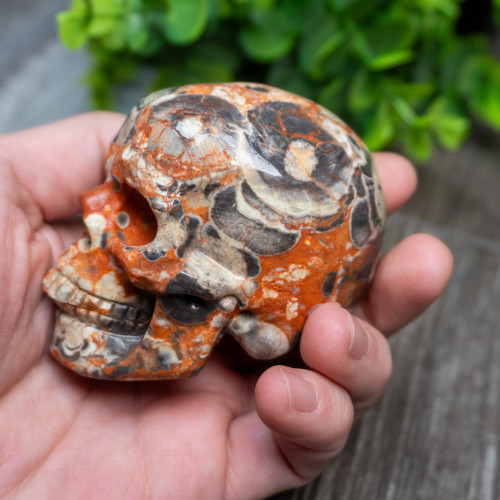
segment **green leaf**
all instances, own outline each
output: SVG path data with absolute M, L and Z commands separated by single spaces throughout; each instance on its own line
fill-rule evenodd
M 169 7 L 164 19 L 164 30 L 166 38 L 174 45 L 187 45 L 197 40 L 203 32 L 206 26 L 208 19 L 208 0 L 169 0 Z
M 128 46 L 132 52 L 142 53 L 150 40 L 148 28 L 145 18 L 139 14 L 132 12 L 127 17 L 127 30 Z
M 413 27 L 409 20 L 407 23 L 399 22 L 386 22 L 382 24 L 368 28 L 362 32 L 357 29 L 354 34 L 354 45 L 366 65 L 375 70 L 380 71 L 396 67 L 409 62 L 414 58 L 414 54 L 410 47 L 413 42 L 415 36 Z
M 380 97 L 380 92 L 373 74 L 368 73 L 364 68 L 360 68 L 356 73 L 354 77 L 349 83 L 348 98 L 348 104 L 351 110 L 356 112 L 368 110 L 370 108 L 374 108 Z
M 401 50 L 381 55 L 373 59 L 369 64 L 372 69 L 379 71 L 385 70 L 408 63 L 414 58 L 414 54 L 412 50 Z
M 299 63 L 302 70 L 313 78 L 318 79 L 322 77 L 322 62 L 329 56 L 344 42 L 344 34 L 340 30 L 336 19 L 330 15 L 325 15 L 322 19 L 312 25 L 304 35 L 299 46 Z
M 409 128 L 403 135 L 403 146 L 406 153 L 417 160 L 422 161 L 428 160 L 432 154 L 433 146 L 431 136 L 429 131 L 416 128 Z
M 73 1 L 69 10 L 62 12 L 57 15 L 57 21 L 59 36 L 62 43 L 69 49 L 77 49 L 83 46 L 86 42 L 88 38 L 88 26 L 90 18 L 90 11 L 87 2 L 84 0 L 73 0 Z
M 91 10 L 94 16 L 99 17 L 119 17 L 123 15 L 125 6 L 123 0 L 90 0 Z
M 359 1 L 357 0 L 327 0 L 327 4 L 329 4 L 332 9 L 336 11 L 342 11 L 347 9 L 351 7 L 356 3 Z
M 284 27 L 296 33 L 302 32 L 306 24 L 303 20 L 309 18 L 311 5 L 310 0 L 282 0 L 276 7 L 278 15 Z
M 468 103 L 474 114 L 480 119 L 484 121 L 494 128 L 500 129 L 500 62 L 486 54 L 476 54 L 467 60 L 462 69 L 458 86 L 462 94 Z
M 316 96 L 316 89 L 307 79 L 303 74 L 299 72 L 289 58 L 285 58 L 277 63 L 273 64 L 266 79 L 267 84 L 284 89 L 288 91 L 314 100 Z
M 393 106 L 403 121 L 408 125 L 413 125 L 417 117 L 414 110 L 409 103 L 405 100 L 401 98 L 394 98 L 392 104 Z
M 325 107 L 333 111 L 340 109 L 340 97 L 347 83 L 345 79 L 340 77 L 338 78 L 333 78 L 320 92 L 318 98 L 318 102 Z
M 411 102 L 428 98 L 434 94 L 436 90 L 436 85 L 432 82 L 411 82 L 403 81 L 401 78 L 385 78 L 384 82 L 389 89 L 391 94 L 401 98 L 409 102 Z
M 450 18 L 454 19 L 458 17 L 460 13 L 460 6 L 458 5 L 461 1 L 453 0 L 420 0 L 418 2 L 425 12 L 434 11 L 440 12 Z
M 469 133 L 470 127 L 469 120 L 463 116 L 449 115 L 448 116 L 444 116 L 434 125 L 434 130 L 441 144 L 446 148 L 452 150 L 457 149 L 464 141 Z
M 106 17 L 93 17 L 90 22 L 88 26 L 88 35 L 93 38 L 100 37 L 107 35 L 113 32 L 117 24 L 118 20 L 113 17 Z
M 455 104 L 445 97 L 438 97 L 430 105 L 426 113 L 422 118 L 421 127 L 427 127 L 433 130 L 441 144 L 448 149 L 453 150 L 460 146 L 468 135 L 470 128 L 469 120 L 463 115 Z
M 265 63 L 273 62 L 284 57 L 289 54 L 294 44 L 294 33 L 268 16 L 261 24 L 252 24 L 242 29 L 239 34 L 239 42 L 242 49 L 247 56 L 251 59 L 258 62 Z
M 395 137 L 397 130 L 398 119 L 391 110 L 390 102 L 383 100 L 377 105 L 376 110 L 368 124 L 365 132 L 362 137 L 369 150 L 376 151 L 386 148 Z

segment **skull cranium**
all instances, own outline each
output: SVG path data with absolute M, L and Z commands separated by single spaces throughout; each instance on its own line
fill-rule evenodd
M 303 326 L 307 312 L 318 303 L 334 299 L 346 307 L 361 295 L 371 279 L 379 249 L 384 216 L 383 202 L 370 156 L 357 136 L 340 119 L 308 100 L 268 86 L 236 83 L 192 85 L 158 92 L 142 100 L 129 115 L 109 150 L 106 182 L 81 196 L 87 233 L 60 257 L 44 281 L 45 289 L 61 308 L 53 338 L 52 353 L 65 365 L 86 376 L 130 380 L 188 377 L 200 370 L 223 333 L 231 333 L 251 356 L 267 360 L 287 353 Z

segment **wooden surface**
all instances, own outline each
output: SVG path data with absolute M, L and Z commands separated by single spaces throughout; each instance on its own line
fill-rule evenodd
M 420 168 L 420 189 L 409 205 L 389 222 L 384 247 L 389 248 L 411 233 L 425 231 L 438 236 L 451 248 L 455 259 L 455 270 L 450 284 L 441 299 L 422 316 L 393 338 L 394 373 L 386 394 L 378 406 L 356 424 L 345 450 L 317 480 L 304 488 L 274 496 L 275 500 L 293 499 L 392 500 L 495 500 L 500 498 L 500 258 L 500 136 L 482 132 L 475 135 L 461 151 L 451 154 L 442 152 L 431 164 Z M 69 4 L 67 0 L 0 0 L 0 132 L 13 131 L 86 110 L 87 95 L 78 82 L 87 64 L 85 53 L 64 51 L 56 40 L 52 14 Z

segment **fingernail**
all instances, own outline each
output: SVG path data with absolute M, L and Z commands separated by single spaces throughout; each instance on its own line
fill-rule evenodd
M 287 392 L 289 400 L 289 408 L 293 411 L 303 413 L 309 413 L 314 411 L 318 405 L 318 397 L 316 389 L 312 382 L 306 378 L 291 372 L 280 369 L 281 374 L 284 386 Z
M 359 320 L 354 316 L 346 312 L 348 320 L 351 336 L 351 340 L 348 352 L 350 357 L 356 360 L 360 360 L 366 357 L 370 351 L 371 345 L 370 337 Z

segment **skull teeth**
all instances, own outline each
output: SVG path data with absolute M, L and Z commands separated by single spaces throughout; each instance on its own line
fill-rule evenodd
M 47 294 L 67 313 L 78 318 L 82 322 L 105 329 L 110 332 L 131 335 L 143 335 L 151 319 L 154 302 L 146 303 L 144 310 L 129 304 L 110 301 L 91 294 L 81 289 L 62 273 L 58 268 L 48 276 L 44 283 Z

